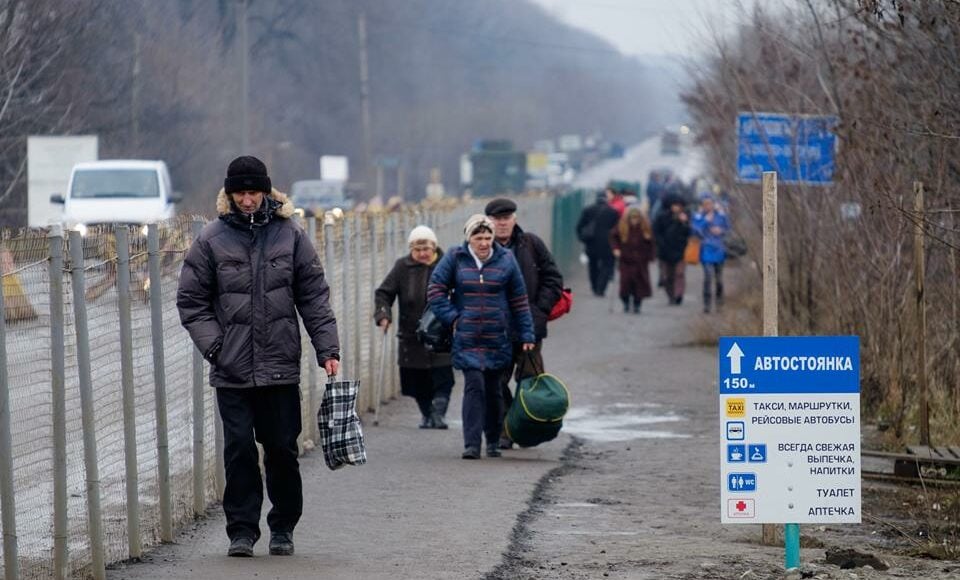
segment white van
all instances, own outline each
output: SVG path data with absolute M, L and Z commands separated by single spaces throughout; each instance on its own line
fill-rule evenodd
M 72 170 L 66 195 L 51 195 L 51 203 L 64 204 L 63 221 L 65 228 L 78 230 L 84 235 L 88 226 L 107 223 L 146 224 L 168 219 L 174 216 L 174 203 L 180 202 L 180 196 L 173 192 L 168 169 L 164 161 L 130 160 L 111 160 L 79 163 Z

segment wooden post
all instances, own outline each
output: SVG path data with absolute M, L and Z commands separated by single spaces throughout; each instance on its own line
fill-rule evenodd
M 777 172 L 764 172 L 762 178 L 762 208 L 763 242 L 762 270 L 763 276 L 763 336 L 778 336 L 778 243 L 777 220 Z M 762 544 L 770 546 L 778 544 L 777 526 L 773 524 L 762 524 Z
M 926 372 L 926 351 L 925 347 L 926 315 L 924 292 L 925 264 L 924 215 L 924 195 L 922 182 L 914 182 L 915 206 L 915 262 L 916 284 L 916 298 L 919 327 L 918 346 L 918 380 L 920 392 L 920 445 L 930 446 L 927 381 Z

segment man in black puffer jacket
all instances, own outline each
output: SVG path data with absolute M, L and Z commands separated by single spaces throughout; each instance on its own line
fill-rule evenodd
M 299 469 L 297 439 L 301 430 L 300 390 L 301 346 L 298 311 L 326 374 L 335 376 L 340 362 L 336 320 L 329 304 L 329 289 L 313 244 L 300 225 L 290 219 L 295 208 L 285 195 L 273 189 L 265 165 L 256 157 L 244 156 L 231 161 L 223 187 L 217 198 L 218 219 L 206 225 L 187 253 L 181 273 L 177 301 L 181 321 L 199 350 L 211 364 L 210 383 L 215 389 L 223 425 L 226 484 L 223 501 L 230 556 L 253 556 L 253 546 L 260 535 L 259 523 L 263 494 L 256 441 L 263 445 L 267 490 L 272 506 L 267 519 L 271 531 L 270 554 L 285 555 L 293 554 L 292 532 L 302 514 L 302 485 Z
M 523 379 L 544 371 L 542 352 L 542 341 L 547 335 L 547 319 L 553 307 L 559 299 L 563 290 L 563 278 L 550 252 L 541 238 L 532 233 L 523 231 L 517 223 L 516 216 L 517 204 L 510 199 L 498 198 L 489 202 L 485 208 L 485 213 L 494 222 L 496 242 L 513 252 L 523 276 L 533 318 L 536 341 L 533 351 L 523 351 L 518 337 L 513 336 L 513 361 L 504 373 L 501 385 L 504 402 L 504 412 L 509 409 L 513 396 L 509 386 L 512 375 L 518 383 Z M 505 436 L 501 438 L 501 448 L 510 449 L 512 444 Z

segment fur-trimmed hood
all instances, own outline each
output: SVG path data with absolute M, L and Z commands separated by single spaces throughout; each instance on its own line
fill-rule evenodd
M 280 207 L 276 210 L 275 215 L 282 218 L 289 218 L 293 216 L 295 207 L 293 203 L 287 195 L 274 188 L 268 196 L 272 199 L 280 203 Z M 230 199 L 224 188 L 221 188 L 218 193 L 216 207 L 218 215 L 226 215 L 232 212 Z

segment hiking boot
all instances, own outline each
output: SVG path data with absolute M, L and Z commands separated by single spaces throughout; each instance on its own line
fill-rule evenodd
M 253 547 L 255 542 L 253 538 L 242 536 L 231 540 L 227 555 L 231 557 L 253 557 L 254 555 Z
M 477 460 L 481 458 L 480 451 L 479 447 L 470 446 L 465 448 L 465 450 L 462 455 L 462 459 L 471 460 Z
M 288 556 L 294 554 L 294 545 L 291 532 L 272 532 L 269 545 L 269 553 L 272 555 L 279 555 Z
M 502 453 L 500 452 L 498 443 L 489 443 L 486 448 L 486 456 L 490 458 L 494 458 L 501 457 Z

